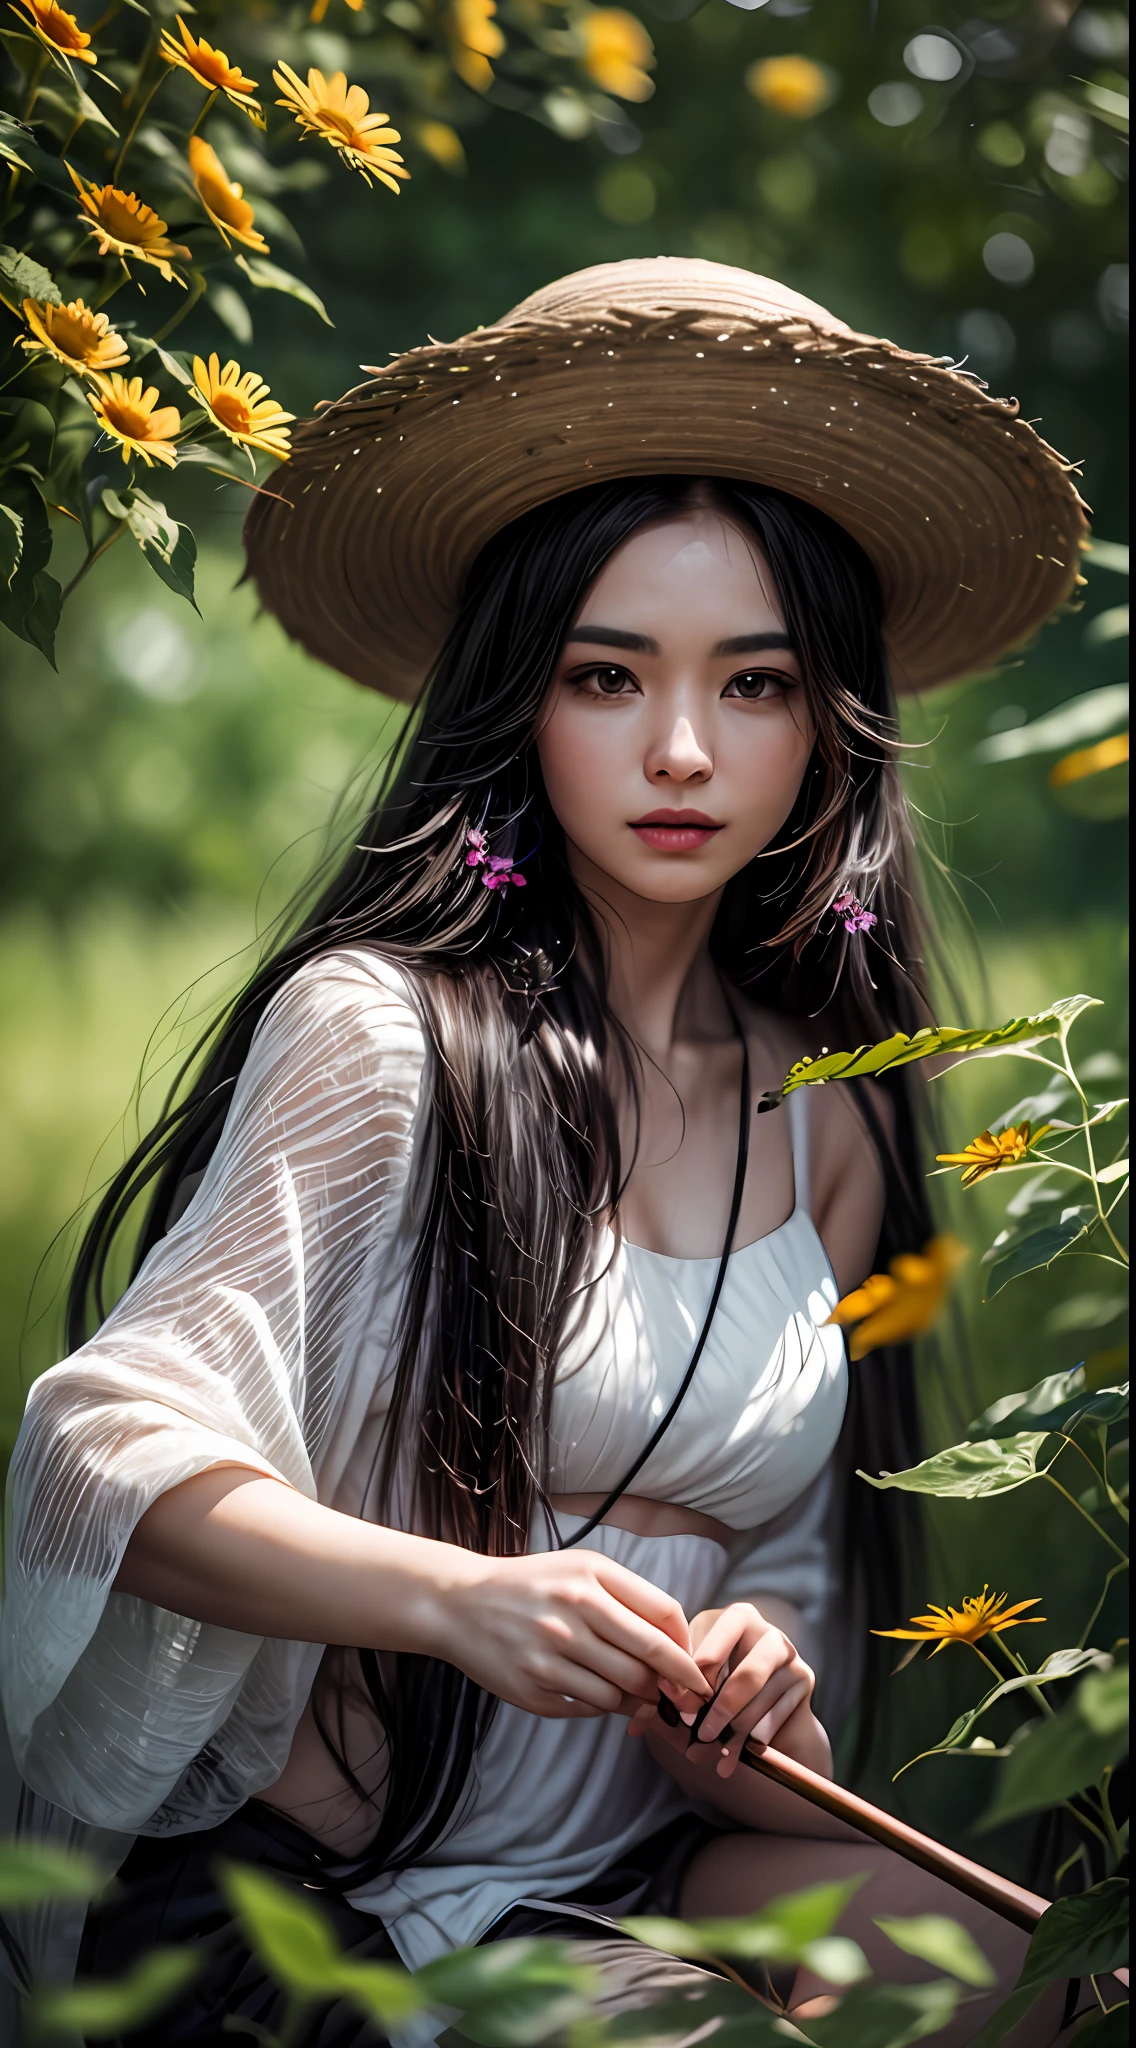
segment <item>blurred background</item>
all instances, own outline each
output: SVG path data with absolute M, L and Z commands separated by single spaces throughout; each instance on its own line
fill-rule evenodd
M 952 1022 L 996 1022 L 1082 988 L 1103 1001 L 1077 1028 L 1106 1092 L 1117 1095 L 1126 983 L 1123 797 L 1112 774 L 1055 792 L 1048 773 L 1057 752 L 1123 725 L 1124 638 L 1127 18 L 1121 11 L 1054 0 L 986 0 L 979 16 L 940 0 L 661 1 L 638 9 L 655 45 L 654 95 L 587 121 L 563 94 L 525 102 L 504 81 L 461 105 L 448 169 L 409 147 L 412 180 L 396 200 L 343 173 L 289 198 L 302 246 L 286 258 L 323 299 L 335 326 L 275 297 L 242 347 L 284 405 L 301 414 L 401 348 L 487 322 L 554 275 L 600 260 L 693 252 L 770 274 L 828 305 L 854 326 L 968 363 L 1079 465 L 1102 551 L 1087 558 L 1081 601 L 996 675 L 941 691 L 906 711 L 910 788 L 948 913 Z M 77 1213 L 117 1164 L 216 1002 L 244 976 L 274 919 L 375 776 L 395 728 L 393 710 L 296 653 L 241 586 L 240 526 L 248 494 L 203 472 L 196 478 L 200 616 L 160 583 L 134 549 L 119 549 L 75 592 L 59 631 L 57 672 L 31 648 L 5 638 L 1 692 L 0 1069 L 4 1166 L 0 1182 L 0 1435 L 9 1450 L 30 1378 L 59 1355 L 61 1286 Z M 1083 1288 L 1021 1282 L 984 1307 L 977 1255 L 963 1278 L 961 1325 L 924 1364 L 928 1437 L 944 1443 L 989 1400 L 1124 1340 L 1122 1297 L 1086 1265 Z M 1053 1646 L 1077 1635 L 1086 1600 L 1065 1565 L 1066 1527 L 1041 1488 L 979 1510 L 939 1503 L 933 1515 L 926 1596 L 957 1601 L 987 1581 L 1016 1599 L 1042 1593 Z M 957 1649 L 892 1681 L 893 1720 L 873 1767 L 876 1784 L 975 1693 Z M 958 1835 L 988 1794 L 980 1769 L 937 1759 L 886 1793 L 932 1827 Z M 986 1062 L 937 1085 L 943 1134 L 960 1145 L 1030 1087 L 1025 1069 Z M 964 1198 L 937 1180 L 944 1216 L 981 1251 L 1002 1210 L 984 1188 Z M 1026 726 L 1045 712 L 1109 688 L 1094 710 L 1036 751 Z M 178 343 L 228 351 L 232 340 L 203 303 Z M 1024 1843 L 1012 1834 L 985 1851 L 1012 1866 Z M 343 61 L 329 18 L 315 62 Z

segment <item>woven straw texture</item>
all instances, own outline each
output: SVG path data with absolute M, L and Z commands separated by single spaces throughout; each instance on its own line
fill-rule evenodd
M 563 279 L 528 299 L 496 325 L 406 353 L 296 430 L 293 456 L 254 504 L 244 529 L 250 569 L 264 604 L 309 652 L 361 683 L 402 699 L 414 696 L 438 653 L 477 551 L 503 526 L 533 506 L 596 481 L 652 472 L 731 477 L 773 486 L 821 508 L 853 533 L 874 563 L 883 589 L 895 686 L 910 691 L 983 670 L 1023 643 L 1072 592 L 1088 527 L 1071 467 L 1017 416 L 1017 401 L 992 398 L 972 375 L 851 330 L 821 307 L 770 280 L 708 261 L 660 258 L 599 266 Z

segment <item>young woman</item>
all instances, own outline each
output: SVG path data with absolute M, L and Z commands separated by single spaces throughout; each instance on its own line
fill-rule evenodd
M 247 1860 L 321 1893 L 348 1948 L 419 1964 L 459 1943 L 539 1931 L 572 1937 L 600 1968 L 611 2013 L 704 1975 L 621 1936 L 613 1921 L 630 1912 L 740 1913 L 817 1878 L 870 1872 L 844 1923 L 884 1977 L 925 1976 L 875 1929 L 878 1915 L 938 1909 L 968 1921 L 1006 1983 L 1024 1944 L 1008 1927 L 736 1765 L 748 1734 L 830 1773 L 830 1725 L 862 1689 L 864 1631 L 902 1602 L 902 1546 L 891 1498 L 848 1483 L 856 1466 L 900 1466 L 918 1454 L 909 1356 L 878 1352 L 850 1375 L 830 1310 L 879 1261 L 929 1234 L 909 1083 L 777 1093 L 802 1055 L 916 1026 L 928 1013 L 888 659 L 909 685 L 990 663 L 1071 587 L 1082 511 L 1058 458 L 971 379 L 850 331 L 779 287 L 711 265 L 660 261 L 581 274 L 450 348 L 418 351 L 312 424 L 249 528 L 252 573 L 291 631 L 353 675 L 397 693 L 430 676 L 357 846 L 212 1033 L 180 1099 L 112 1185 L 82 1246 L 72 1296 L 75 1353 L 34 1387 L 15 1457 L 2 1684 L 26 1828 L 117 1831 L 119 1892 L 86 1922 L 80 1971 L 112 1976 L 156 1941 L 209 1939 L 207 1966 L 176 2009 L 131 2040 L 212 2043 L 233 2015 L 271 2026 L 279 2002 L 226 1914 L 217 1860 Z M 145 1193 L 133 1284 L 104 1314 L 109 1254 Z M 313 2045 L 375 2039 L 345 2006 L 312 2023 Z M 789 2001 L 807 2015 L 827 1988 L 802 1972 Z M 970 2039 L 990 2001 L 967 2006 L 943 2041 Z

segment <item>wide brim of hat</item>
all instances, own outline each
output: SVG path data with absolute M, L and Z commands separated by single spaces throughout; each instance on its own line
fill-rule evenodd
M 1016 401 L 995 398 L 969 373 L 852 330 L 821 308 L 772 281 L 708 262 L 656 259 L 585 270 L 535 295 L 497 325 L 409 352 L 295 430 L 292 456 L 254 503 L 244 530 L 251 574 L 264 604 L 307 651 L 357 681 L 395 698 L 413 698 L 440 650 L 477 552 L 506 524 L 537 505 L 601 480 L 660 473 L 729 478 L 775 487 L 828 513 L 854 536 L 874 564 L 883 591 L 888 648 L 897 690 L 915 690 L 986 670 L 1023 643 L 1072 592 L 1088 527 L 1072 468 L 1019 417 Z

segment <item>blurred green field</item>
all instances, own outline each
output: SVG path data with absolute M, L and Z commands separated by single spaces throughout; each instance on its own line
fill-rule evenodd
M 333 334 L 297 310 L 261 324 L 251 357 L 295 410 L 352 381 L 358 361 L 489 318 L 558 271 L 626 254 L 695 252 L 766 269 L 867 328 L 969 359 L 1084 467 L 1084 489 L 1107 539 L 1123 538 L 1123 163 L 1105 135 L 1106 183 L 1051 169 L 1054 104 L 1073 106 L 1078 76 L 1112 76 L 1124 59 L 1117 13 L 1068 8 L 1069 28 L 1023 38 L 1017 66 L 980 65 L 961 99 L 908 130 L 873 125 L 866 98 L 882 80 L 903 80 L 905 40 L 926 23 L 916 0 L 884 0 L 870 34 L 852 6 L 777 0 L 753 13 L 712 0 L 688 23 L 650 19 L 660 55 L 657 98 L 635 109 L 634 142 L 622 154 L 480 106 L 466 139 L 471 171 L 463 183 L 426 166 L 393 209 L 360 189 L 306 199 L 297 211 L 311 277 L 340 324 Z M 391 710 L 299 655 L 238 585 L 240 490 L 199 486 L 199 617 L 121 547 L 80 587 L 64 615 L 56 674 L 29 648 L 4 640 L 0 706 L 0 1448 L 10 1448 L 30 1378 L 59 1355 L 59 1297 L 77 1210 L 116 1166 L 214 1004 L 240 980 L 279 912 L 321 853 L 349 830 L 354 797 L 375 775 L 393 731 Z M 1050 792 L 1046 756 L 981 766 L 978 743 L 1089 689 L 1123 681 L 1126 641 L 1090 631 L 1090 620 L 1124 602 L 1124 582 L 1090 563 L 1083 601 L 997 676 L 947 690 L 905 711 L 909 786 L 940 881 L 954 1022 L 996 1022 L 1082 988 L 1104 1003 L 1077 1026 L 1077 1047 L 1116 1062 L 1126 1026 L 1126 848 L 1123 822 L 1077 817 Z M 923 1366 L 928 1437 L 941 1444 L 991 1399 L 1125 1339 L 1116 1276 L 1081 1261 L 1014 1285 L 983 1307 L 981 1255 L 1000 1223 L 1003 1199 L 996 1185 L 965 1195 L 937 1180 L 942 1213 L 974 1248 L 960 1288 L 961 1322 Z M 1044 1602 L 1043 1649 L 1075 1638 L 1101 1572 L 1054 1495 L 1040 1486 L 986 1506 L 940 1505 L 930 1517 L 927 1597 L 957 1601 L 984 1583 Z M 953 1651 L 894 1680 L 895 1724 L 874 1765 L 876 1782 L 975 1695 L 968 1657 Z M 746 65 L 769 50 L 805 49 L 840 82 L 831 114 L 803 124 L 757 107 L 741 86 Z M 941 1129 L 955 1148 L 1030 1090 L 1026 1068 L 999 1060 L 936 1083 Z M 981 1768 L 941 1760 L 904 1779 L 893 1795 L 924 1823 L 958 1837 L 988 1795 Z M 1029 277 L 999 282 L 982 258 L 992 232 L 1017 233 L 1035 254 Z M 991 21 L 1035 28 L 1045 10 L 1021 0 L 987 0 Z M 978 145 L 998 123 L 1020 137 L 1023 162 L 999 164 Z M 989 1852 L 1019 1861 L 1029 1830 L 1018 1830 Z M 224 347 L 204 308 L 194 338 Z

